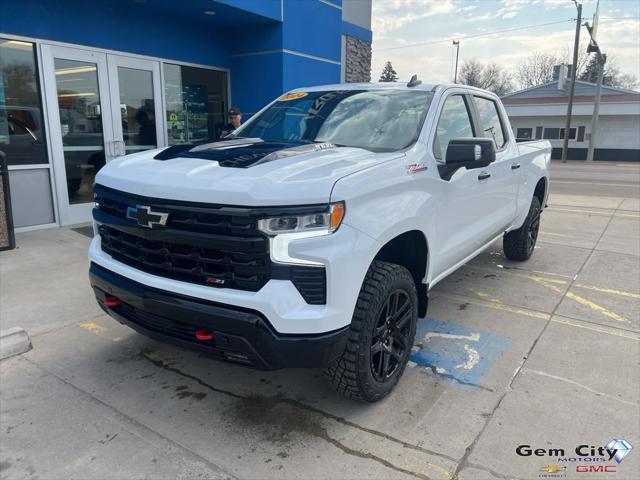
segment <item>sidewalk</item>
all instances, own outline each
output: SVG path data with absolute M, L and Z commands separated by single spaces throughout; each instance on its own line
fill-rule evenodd
M 18 250 L 0 253 L 0 327 L 22 326 L 31 334 L 34 348 L 30 352 L 0 362 L 0 424 L 2 435 L 0 470 L 1 479 L 45 478 L 112 479 L 120 478 L 387 479 L 452 479 L 539 478 L 542 466 L 559 463 L 555 457 L 519 457 L 514 450 L 523 443 L 536 448 L 564 448 L 570 453 L 580 444 L 601 446 L 616 437 L 640 446 L 640 201 L 626 198 L 552 195 L 543 217 L 539 243 L 533 258 L 524 264 L 505 260 L 498 243 L 433 289 L 428 318 L 420 320 L 419 353 L 391 397 L 374 405 L 355 404 L 334 394 L 317 370 L 257 371 L 214 361 L 195 353 L 149 340 L 105 316 L 96 305 L 87 278 L 87 237 L 66 227 L 17 235 Z M 634 479 L 640 468 L 638 447 L 617 468 L 616 479 Z M 477 352 L 478 363 L 462 369 L 469 348 Z M 574 464 L 565 464 L 567 478 L 578 478 Z

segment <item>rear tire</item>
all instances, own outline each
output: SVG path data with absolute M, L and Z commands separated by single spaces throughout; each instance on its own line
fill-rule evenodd
M 369 402 L 376 402 L 392 391 L 402 375 L 407 364 L 415 336 L 418 307 L 418 299 L 414 280 L 409 271 L 400 265 L 374 260 L 366 275 L 357 302 L 351 324 L 346 348 L 341 357 L 330 367 L 326 369 L 326 375 L 334 388 L 347 398 Z
M 534 196 L 531 203 L 528 215 L 524 223 L 519 229 L 511 231 L 504 235 L 503 242 L 503 249 L 506 257 L 511 260 L 520 261 L 524 261 L 529 259 L 533 253 L 536 243 L 540 224 L 541 206 L 539 199 Z

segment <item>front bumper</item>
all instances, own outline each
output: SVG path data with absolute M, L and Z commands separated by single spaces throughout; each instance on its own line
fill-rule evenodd
M 206 302 L 225 305 L 233 309 L 250 309 L 260 313 L 279 335 L 291 334 L 314 335 L 338 330 L 349 325 L 362 282 L 374 254 L 380 247 L 375 241 L 355 228 L 343 224 L 333 235 L 297 240 L 290 245 L 290 253 L 298 258 L 307 259 L 325 264 L 327 292 L 325 305 L 308 304 L 291 281 L 273 278 L 257 292 L 239 290 L 201 285 L 163 277 L 139 270 L 116 260 L 101 249 L 100 237 L 96 236 L 92 241 L 89 250 L 89 260 L 109 271 L 136 282 L 161 291 L 169 292 Z
M 226 305 L 156 289 L 131 280 L 92 263 L 90 269 L 90 281 L 99 304 L 106 313 L 144 335 L 173 344 L 202 351 L 216 358 L 246 365 L 261 369 L 273 369 L 289 367 L 322 367 L 330 365 L 344 350 L 347 341 L 348 327 L 326 333 L 311 335 L 283 335 L 277 333 L 262 314 L 254 310 Z M 197 340 L 195 332 L 200 329 L 213 333 L 213 340 Z M 121 301 L 120 305 L 109 307 L 104 302 L 106 296 L 115 297 Z

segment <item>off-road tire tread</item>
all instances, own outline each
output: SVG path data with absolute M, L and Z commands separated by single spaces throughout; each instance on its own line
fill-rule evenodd
M 347 398 L 364 402 L 374 402 L 384 397 L 391 390 L 379 395 L 366 395 L 367 385 L 363 385 L 357 373 L 358 349 L 361 343 L 364 330 L 368 326 L 367 317 L 370 313 L 376 298 L 385 290 L 384 285 L 388 283 L 393 283 L 400 277 L 412 279 L 411 275 L 405 267 L 391 263 L 379 261 L 374 261 L 367 272 L 357 301 L 349 331 L 346 348 L 341 357 L 331 366 L 325 369 L 325 375 L 333 387 L 341 394 Z M 406 362 L 401 368 L 396 378 L 401 378 Z M 414 286 L 414 298 L 418 298 Z
M 536 208 L 540 211 L 541 207 L 540 201 L 535 195 L 532 200 L 526 220 L 520 228 L 507 233 L 503 238 L 503 251 L 508 259 L 516 261 L 525 261 L 529 259 L 531 255 L 527 250 L 527 238 L 529 226 Z

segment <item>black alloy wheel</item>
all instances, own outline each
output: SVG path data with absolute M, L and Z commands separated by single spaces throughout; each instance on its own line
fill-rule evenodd
M 374 379 L 379 382 L 386 382 L 397 370 L 401 364 L 407 352 L 409 338 L 411 333 L 410 322 L 412 315 L 412 306 L 409 293 L 401 289 L 392 292 L 388 297 L 381 310 L 373 332 L 370 351 L 370 357 L 371 369 Z

